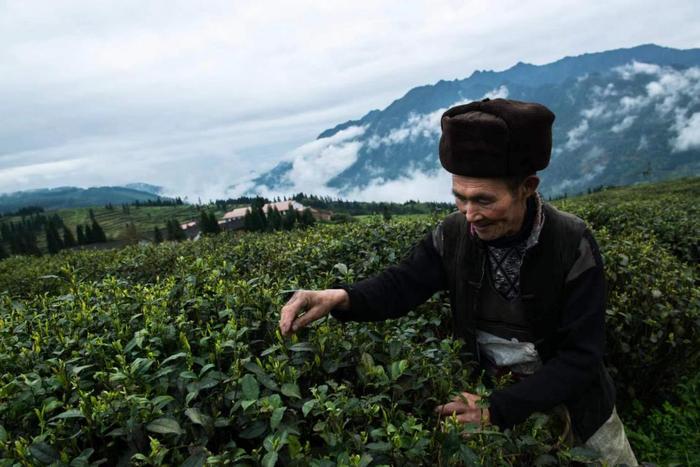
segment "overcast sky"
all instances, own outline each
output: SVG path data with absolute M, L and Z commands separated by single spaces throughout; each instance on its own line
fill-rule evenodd
M 226 196 L 225 187 L 268 169 L 287 154 L 315 138 L 322 130 L 389 104 L 415 86 L 469 76 L 476 69 L 504 70 L 519 61 L 542 65 L 566 56 L 650 43 L 683 49 L 700 47 L 700 8 L 696 0 L 668 2 L 662 6 L 656 1 L 424 1 L 196 1 L 0 0 L 0 192 L 46 187 L 116 185 L 139 181 L 161 185 L 170 193 L 206 199 Z

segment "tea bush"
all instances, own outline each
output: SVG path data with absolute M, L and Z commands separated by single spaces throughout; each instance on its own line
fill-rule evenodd
M 700 392 L 700 372 L 692 377 L 684 379 L 662 404 L 649 410 L 640 405 L 635 408 L 636 415 L 641 421 L 638 425 L 628 428 L 628 432 L 631 443 L 635 446 L 637 457 L 645 460 L 663 465 L 691 466 L 700 463 L 700 400 L 697 396 Z
M 435 418 L 432 408 L 464 390 L 486 394 L 460 341 L 450 338 L 449 305 L 441 292 L 403 319 L 383 323 L 343 325 L 328 317 L 290 339 L 279 336 L 277 325 L 286 290 L 300 288 L 319 289 L 368 277 L 404 256 L 416 240 L 439 221 L 431 217 L 383 222 L 379 217 L 351 224 L 321 225 L 306 231 L 214 236 L 193 242 L 128 247 L 121 250 L 64 252 L 49 258 L 9 258 L 0 265 L 0 465 L 120 463 L 142 465 L 182 464 L 345 465 L 393 464 L 496 465 L 548 465 L 590 459 L 594 453 L 568 448 L 560 443 L 558 420 L 536 413 L 525 424 L 505 433 Z M 618 194 L 606 208 L 615 214 L 615 224 L 592 223 L 604 257 L 609 285 L 608 356 L 622 407 L 642 404 L 651 408 L 687 375 L 697 374 L 700 315 L 696 268 L 657 227 L 618 228 L 622 220 L 632 226 L 640 212 Z M 697 215 L 687 198 L 677 197 L 677 210 L 659 210 L 656 225 L 672 230 L 678 210 L 689 212 L 697 225 Z M 636 430 L 634 439 L 647 453 L 662 452 L 662 440 Z M 574 212 L 590 216 L 593 211 L 581 200 L 565 200 Z M 649 202 L 635 193 L 638 204 Z

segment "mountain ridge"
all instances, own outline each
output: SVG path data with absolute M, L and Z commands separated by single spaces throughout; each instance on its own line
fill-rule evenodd
M 700 174 L 698 159 L 700 144 L 700 48 L 676 49 L 650 44 L 564 57 L 541 66 L 520 62 L 502 71 L 476 70 L 468 77 L 414 87 L 382 109 L 373 109 L 358 119 L 349 120 L 322 131 L 315 140 L 293 151 L 268 172 L 256 177 L 248 194 L 313 185 L 321 192 L 343 196 L 361 193 L 365 188 L 407 179 L 417 174 L 433 177 L 441 170 L 437 156 L 440 114 L 447 108 L 458 103 L 488 97 L 507 97 L 511 99 L 540 102 L 551 108 L 557 116 L 553 130 L 553 150 L 551 166 L 541 173 L 547 194 L 555 196 L 570 192 L 579 192 L 604 184 L 616 185 L 633 183 L 644 178 L 658 180 L 671 176 Z M 320 168 L 315 176 L 304 171 L 312 162 Z M 664 144 L 658 144 L 652 137 L 663 138 Z

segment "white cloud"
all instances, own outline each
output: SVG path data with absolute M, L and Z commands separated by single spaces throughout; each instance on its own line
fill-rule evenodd
M 387 135 L 383 136 L 374 135 L 368 140 L 368 145 L 371 149 L 375 149 L 382 145 L 389 145 L 401 143 L 407 140 L 414 141 L 418 138 L 438 138 L 441 132 L 441 118 L 445 111 L 452 107 L 470 102 L 478 99 L 460 99 L 449 106 L 424 114 L 410 113 L 408 119 L 400 127 L 392 129 Z M 488 97 L 493 99 L 498 98 L 507 98 L 509 92 L 507 86 L 502 85 L 484 94 L 481 99 Z
M 283 176 L 279 183 L 285 186 L 285 193 L 310 192 L 321 195 L 330 195 L 335 191 L 324 186 L 329 180 L 349 167 L 357 160 L 357 156 L 364 143 L 357 139 L 365 133 L 366 127 L 360 126 L 351 126 L 336 133 L 330 137 L 320 138 L 305 144 L 292 151 L 285 159 L 292 164 L 291 170 Z M 279 194 L 274 188 L 270 191 L 270 187 L 260 187 L 259 194 L 272 193 Z M 243 193 L 241 184 L 233 188 L 232 193 Z M 249 186 L 249 182 L 245 181 L 244 186 Z
M 623 79 L 628 80 L 632 79 L 635 76 L 640 74 L 655 75 L 659 74 L 660 68 L 658 65 L 654 64 L 644 63 L 634 60 L 630 63 L 614 68 Z
M 589 128 L 588 119 L 583 119 L 578 125 L 567 132 L 567 141 L 565 144 L 565 148 L 570 151 L 574 150 L 581 146 L 585 141 L 585 135 Z
M 432 173 L 426 173 L 413 168 L 407 175 L 395 180 L 387 181 L 376 179 L 363 189 L 354 189 L 343 196 L 349 199 L 372 201 L 402 202 L 410 200 L 450 202 L 455 200 L 451 193 L 452 177 L 450 173 L 441 169 Z
M 498 3 L 439 0 L 403 3 L 390 1 L 282 2 L 233 2 L 225 0 L 202 2 L 122 0 L 118 2 L 25 0 L 0 3 L 0 176 L 4 176 L 0 191 L 35 188 L 47 183 L 41 164 L 66 160 L 83 159 L 81 169 L 56 166 L 56 183 L 84 186 L 146 181 L 205 197 L 247 177 L 251 169 L 260 172 L 324 129 L 377 108 L 383 108 L 405 90 L 441 79 L 464 78 L 476 69 L 505 69 L 520 60 L 541 65 L 567 56 L 652 42 L 683 49 L 700 44 L 696 1 L 682 0 L 660 10 L 651 0 L 631 4 L 627 1 L 566 3 L 544 0 L 526 4 L 513 0 Z M 12 178 L 7 171 L 26 166 L 23 178 Z M 393 138 L 411 137 L 397 132 Z
M 678 123 L 678 134 L 673 143 L 673 152 L 685 151 L 692 149 L 700 148 L 700 112 L 696 112 L 689 118 L 679 118 Z
M 501 86 L 493 90 L 486 93 L 483 97 L 486 98 L 494 99 L 499 98 L 507 98 L 509 94 L 509 91 L 507 87 L 508 86 L 502 85 Z
M 609 111 L 607 111 L 607 104 L 604 102 L 595 102 L 592 107 L 585 109 L 581 111 L 581 115 L 587 119 L 605 118 L 609 115 Z
M 590 106 L 581 112 L 586 119 L 611 120 L 611 132 L 620 133 L 631 127 L 642 112 L 653 112 L 662 117 L 670 114 L 674 116 L 670 128 L 675 135 L 669 142 L 674 153 L 698 147 L 698 116 L 686 117 L 694 107 L 700 104 L 700 67 L 693 67 L 682 69 L 643 63 L 635 61 L 615 69 L 625 79 L 630 80 L 636 76 L 642 76 L 648 80 L 644 87 L 644 92 L 640 94 L 624 94 L 624 89 L 615 89 L 611 82 L 604 88 L 594 86 Z M 569 131 L 566 149 L 572 150 L 581 146 L 583 135 L 589 128 L 585 120 Z M 648 149 L 649 142 L 643 137 L 637 148 L 638 151 Z M 617 100 L 612 98 L 620 96 Z
M 649 145 L 648 139 L 647 139 L 646 135 L 642 135 L 640 138 L 636 151 L 642 151 L 648 149 Z
M 611 127 L 611 131 L 615 133 L 619 133 L 631 127 L 635 120 L 636 120 L 637 116 L 633 115 L 628 115 L 623 120 Z
M 579 167 L 579 172 L 583 175 L 575 179 L 564 179 L 557 183 L 551 186 L 549 190 L 552 195 L 557 196 L 568 192 L 569 194 L 578 193 L 588 184 L 604 172 L 608 164 L 608 157 L 604 149 L 598 146 L 593 146 L 580 158 Z

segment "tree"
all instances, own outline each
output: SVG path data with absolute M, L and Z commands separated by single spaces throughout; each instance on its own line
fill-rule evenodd
M 132 244 L 140 242 L 141 236 L 133 222 L 129 222 L 131 223 L 126 223 L 124 231 L 121 233 L 120 237 L 127 242 Z
M 79 245 L 83 245 L 87 243 L 87 240 L 85 235 L 84 228 L 82 224 L 77 224 L 76 229 L 77 241 Z
M 157 244 L 162 243 L 163 239 L 163 236 L 158 226 L 154 227 L 153 237 L 153 241 Z
M 288 209 L 286 210 L 282 220 L 282 227 L 286 230 L 292 230 L 297 222 L 298 215 L 296 210 L 295 210 L 290 202 Z
M 19 237 L 21 254 L 27 254 L 37 256 L 42 256 L 41 250 L 38 247 L 36 240 L 36 236 L 34 232 L 27 230 L 21 233 Z
M 212 211 L 209 212 L 209 217 L 210 229 L 212 233 L 217 234 L 221 232 L 221 228 L 216 217 L 215 213 Z
M 210 223 L 209 219 L 208 212 L 204 210 L 201 210 L 200 213 L 198 224 L 201 234 L 204 235 L 210 233 Z
M 90 224 L 85 224 L 84 228 L 84 232 L 85 244 L 88 244 L 95 243 L 94 236 Z
M 95 242 L 106 242 L 106 236 L 102 228 L 99 224 L 96 219 L 93 218 L 92 222 L 91 231 Z
M 310 209 L 311 208 L 305 208 L 302 213 L 301 215 L 300 222 L 300 226 L 304 227 L 309 227 L 315 225 L 316 220 L 315 219 Z
M 71 248 L 76 246 L 76 240 L 72 233 L 70 229 L 64 225 L 63 226 L 63 242 L 64 248 Z
M 382 215 L 384 220 L 387 221 L 391 220 L 392 216 L 392 215 L 387 204 L 383 203 L 382 202 L 381 207 Z
M 10 257 L 9 256 L 8 254 L 1 243 L 0 244 L 0 260 Z
M 167 230 L 167 236 L 168 240 L 175 241 L 179 241 L 184 240 L 187 238 L 185 233 L 181 227 L 179 222 L 174 218 L 173 218 L 166 222 Z
M 244 226 L 243 226 L 246 231 L 253 231 L 257 228 L 254 224 L 254 217 L 251 210 L 249 209 L 245 211 L 244 220 Z
M 202 234 L 215 234 L 220 232 L 221 230 L 215 215 L 213 212 L 206 210 L 202 210 L 200 213 L 199 227 Z
M 268 208 L 267 215 L 267 222 L 269 230 L 275 231 L 282 229 L 282 217 L 278 209 L 274 205 L 272 208 Z
M 256 227 L 255 230 L 260 231 L 265 231 L 267 227 L 267 219 L 263 210 L 263 207 L 265 203 L 264 199 L 258 197 L 253 200 L 251 207 L 252 208 L 253 222 Z
M 63 243 L 59 235 L 58 230 L 56 226 L 53 222 L 48 222 L 50 223 L 45 224 L 45 232 L 46 238 L 47 248 L 50 254 L 55 254 L 59 252 L 63 247 Z

